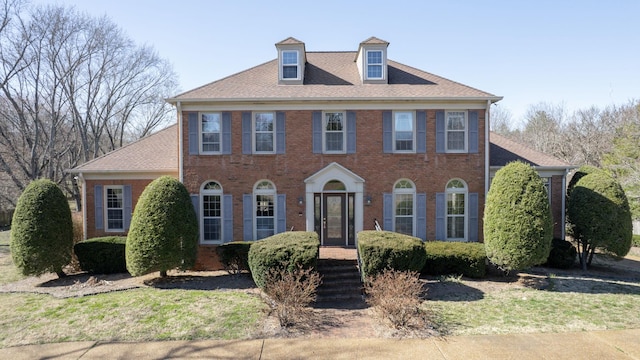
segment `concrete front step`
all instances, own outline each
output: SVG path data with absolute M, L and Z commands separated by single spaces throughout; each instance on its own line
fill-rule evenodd
M 322 277 L 322 283 L 318 289 L 316 303 L 362 302 L 362 286 L 356 260 L 319 259 L 317 268 Z

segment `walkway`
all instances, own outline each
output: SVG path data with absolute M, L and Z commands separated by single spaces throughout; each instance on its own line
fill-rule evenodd
M 28 359 L 185 359 L 194 358 L 221 359 L 516 359 L 520 360 L 533 359 L 640 359 L 640 329 L 630 330 L 569 333 L 463 336 L 454 337 L 404 340 L 382 339 L 275 339 L 236 341 L 178 341 L 131 343 L 80 342 L 26 346 L 0 349 L 0 358 L 13 360 Z

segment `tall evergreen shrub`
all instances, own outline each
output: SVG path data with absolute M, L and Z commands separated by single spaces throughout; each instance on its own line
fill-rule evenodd
M 13 261 L 23 275 L 40 275 L 47 272 L 56 272 L 60 277 L 65 275 L 61 268 L 70 263 L 73 244 L 73 227 L 70 209 L 66 198 L 58 186 L 49 179 L 40 179 L 32 182 L 27 186 L 19 199 L 13 216 L 10 240 L 10 245 Z
M 126 243 L 126 256 L 127 270 L 134 276 L 142 275 L 156 271 L 160 271 L 161 276 L 166 276 L 167 270 L 178 268 L 185 270 L 194 267 L 198 243 L 198 221 L 189 194 L 184 185 L 174 178 L 167 176 L 163 176 L 150 183 L 145 189 L 139 199 L 132 217 L 131 224 Z
M 505 271 L 519 270 L 544 263 L 549 255 L 551 246 L 553 225 L 547 192 L 541 179 L 531 166 L 520 162 L 513 162 L 500 169 L 496 174 L 487 197 L 484 218 L 484 237 L 486 254 L 490 261 Z

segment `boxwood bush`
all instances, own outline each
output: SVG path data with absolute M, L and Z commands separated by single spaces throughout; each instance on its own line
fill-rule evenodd
M 486 263 L 487 259 L 483 243 L 476 243 L 433 241 L 424 243 L 426 255 L 426 260 L 425 265 L 422 270 L 422 274 L 437 275 L 455 274 L 475 278 L 482 278 L 486 276 Z
M 317 233 L 313 232 L 299 231 L 287 232 L 280 233 L 253 243 L 250 247 L 248 255 L 248 261 L 250 270 L 255 283 L 259 287 L 264 289 L 265 285 L 265 279 L 270 270 L 286 267 L 287 271 L 292 271 L 298 268 L 299 265 L 306 269 L 316 267 L 320 244 Z
M 411 271 L 420 272 L 424 265 L 426 260 L 426 255 L 422 241 L 418 238 L 398 233 L 386 231 L 362 231 L 357 234 L 358 246 L 358 251 L 361 261 L 361 270 L 363 278 L 374 276 L 386 269 L 390 269 L 400 271 Z
M 234 274 L 249 270 L 248 255 L 252 242 L 237 241 L 237 242 L 226 243 L 218 247 L 217 250 L 220 260 L 224 267 L 229 273 Z
M 567 269 L 573 267 L 575 263 L 577 255 L 577 251 L 571 242 L 557 238 L 553 238 L 552 243 L 551 250 L 547 261 L 544 266 L 561 269 Z
M 125 257 L 125 251 L 126 237 L 120 236 L 109 236 L 89 239 L 78 243 L 74 247 L 74 251 L 78 259 L 81 270 L 93 273 L 107 274 L 116 273 L 122 273 L 127 272 Z

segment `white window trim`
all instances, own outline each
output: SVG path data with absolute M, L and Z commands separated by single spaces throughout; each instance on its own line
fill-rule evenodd
M 300 56 L 300 52 L 297 50 L 280 50 L 280 80 L 287 81 L 292 81 L 301 80 L 301 75 Z M 296 66 L 296 78 L 284 78 L 284 66 Z M 296 65 L 290 64 L 284 64 L 283 59 L 284 61 L 284 53 L 296 53 Z
M 541 177 L 543 184 L 544 187 L 547 192 L 549 203 L 551 206 L 552 198 L 552 177 Z
M 464 110 L 446 110 L 445 113 L 444 125 L 445 135 L 445 149 L 446 153 L 468 153 L 468 148 L 469 120 L 468 111 Z M 464 138 L 464 149 L 449 149 L 448 144 L 448 138 L 449 134 L 448 125 L 448 114 L 453 112 L 462 112 L 465 114 L 465 118 L 464 123 L 465 121 Z
M 463 180 L 459 178 L 453 178 L 448 181 L 445 188 L 445 235 L 447 241 L 453 241 L 464 242 L 468 241 L 468 234 L 469 208 L 469 191 L 468 184 Z M 448 238 L 448 222 L 449 218 L 448 209 L 448 195 L 453 193 L 458 194 L 464 194 L 464 202 L 465 206 L 464 211 L 464 237 L 460 238 Z M 463 191 L 457 190 L 450 190 L 448 187 L 449 183 L 456 180 L 462 182 L 465 187 Z
M 416 187 L 412 180 L 406 179 L 400 179 L 394 183 L 393 190 L 392 195 L 393 193 L 393 220 L 392 218 L 393 230 L 395 233 L 396 229 L 396 194 L 411 194 L 413 198 L 412 203 L 412 236 L 415 236 L 416 232 L 416 210 Z M 396 189 L 396 185 L 402 181 L 408 181 L 412 185 L 411 189 L 404 188 Z
M 322 114 L 322 138 L 323 154 L 346 154 L 346 141 L 347 135 L 346 131 L 347 125 L 346 111 L 323 111 Z M 327 150 L 326 141 L 326 135 L 327 133 L 325 120 L 328 113 L 343 113 L 343 131 L 342 129 L 343 139 L 342 150 L 338 151 L 332 150 Z
M 254 184 L 252 196 L 252 200 L 253 234 L 253 239 L 259 240 L 257 235 L 258 229 L 257 218 L 258 220 L 257 211 L 257 200 L 256 202 L 257 195 L 273 195 L 273 226 L 274 236 L 277 232 L 277 189 L 272 180 L 263 179 L 258 181 Z M 274 189 L 257 189 L 257 186 L 263 182 L 270 182 Z
M 364 61 L 365 63 L 364 70 L 365 80 L 384 80 L 386 75 L 385 58 L 385 51 L 378 49 L 372 49 L 370 50 L 365 50 L 365 55 Z M 375 64 L 369 64 L 369 59 L 368 54 L 371 52 L 379 52 L 381 55 L 381 64 L 373 63 Z M 381 66 L 381 77 L 369 77 L 369 65 L 376 66 Z
M 392 116 L 392 148 L 394 153 L 416 153 L 416 111 L 393 111 Z M 410 113 L 412 117 L 412 150 L 396 150 L 396 113 Z
M 120 233 L 125 231 L 124 227 L 125 219 L 124 221 L 125 212 L 124 185 L 105 185 L 103 191 L 103 206 L 104 208 L 103 212 L 104 216 L 104 226 L 105 232 L 120 232 Z M 122 208 L 120 208 L 122 212 L 122 220 L 123 228 L 109 228 L 109 221 L 108 215 L 109 217 L 108 210 L 110 209 L 108 206 L 108 198 L 107 194 L 109 189 L 120 189 L 122 192 Z
M 252 113 L 252 146 L 253 154 L 275 154 L 277 145 L 276 143 L 277 139 L 276 138 L 277 130 L 276 128 L 277 124 L 276 113 L 272 111 L 257 111 Z M 273 114 L 273 128 L 271 132 L 272 134 L 272 151 L 258 151 L 256 147 L 257 147 L 256 138 L 257 131 L 256 130 L 256 117 L 255 119 L 256 114 L 268 114 Z
M 199 146 L 200 154 L 205 155 L 217 155 L 222 154 L 223 142 L 223 128 L 222 113 L 218 112 L 199 112 L 198 114 Z M 203 148 L 204 144 L 203 143 L 203 136 L 204 132 L 203 130 L 202 115 L 206 114 L 218 114 L 220 119 L 220 151 L 205 151 Z
M 207 180 L 201 185 L 199 197 L 199 222 L 201 231 L 200 232 L 200 244 L 222 244 L 224 237 L 224 217 L 223 219 L 224 211 L 224 201 L 223 190 L 222 186 L 219 181 L 213 180 Z M 220 197 L 220 240 L 204 240 L 204 196 L 206 195 L 216 195 Z M 219 190 L 205 190 L 204 187 L 211 182 L 216 182 L 222 188 Z

